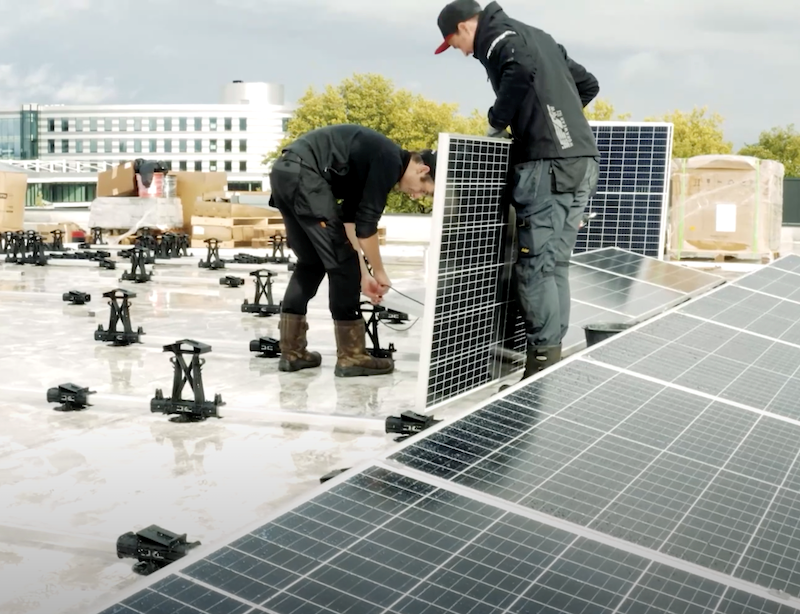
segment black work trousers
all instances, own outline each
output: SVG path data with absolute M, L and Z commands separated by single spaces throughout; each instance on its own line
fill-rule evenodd
M 348 240 L 331 187 L 322 176 L 291 152 L 286 152 L 274 163 L 270 176 L 273 203 L 281 212 L 286 230 L 288 242 L 297 259 L 296 267 L 290 278 L 282 304 L 282 312 L 306 316 L 309 301 L 316 296 L 320 284 L 327 272 L 329 280 L 329 306 L 333 319 L 339 321 L 352 321 L 361 318 L 360 303 L 360 266 L 358 254 Z
M 518 165 L 514 170 L 512 199 L 516 210 L 519 248 L 518 259 L 515 267 L 519 302 L 525 317 L 528 348 L 546 348 L 561 345 L 569 327 L 570 307 L 569 266 L 571 253 L 576 243 L 580 221 L 590 198 L 597 186 L 599 165 L 595 157 L 569 160 L 539 160 Z

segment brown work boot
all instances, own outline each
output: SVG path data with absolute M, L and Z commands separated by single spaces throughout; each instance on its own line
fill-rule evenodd
M 337 360 L 335 371 L 336 377 L 352 377 L 390 374 L 394 369 L 394 363 L 393 359 L 374 358 L 366 352 L 365 338 L 366 334 L 366 326 L 362 317 L 352 321 L 334 321 L 337 347 Z
M 306 333 L 308 326 L 305 316 L 286 313 L 280 313 L 279 334 L 280 358 L 278 367 L 281 372 L 292 372 L 304 369 L 319 367 L 321 363 L 321 355 L 317 352 L 311 352 L 307 351 Z

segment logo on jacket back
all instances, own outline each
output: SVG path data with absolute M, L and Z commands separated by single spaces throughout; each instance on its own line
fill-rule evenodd
M 562 149 L 570 149 L 574 144 L 563 116 L 562 111 L 548 104 L 547 109 L 552 123 L 555 130 Z

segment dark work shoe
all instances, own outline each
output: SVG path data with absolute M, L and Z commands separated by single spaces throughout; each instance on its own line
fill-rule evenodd
M 561 360 L 561 355 L 562 345 L 555 346 L 528 347 L 525 368 L 523 375 L 520 382 L 551 366 Z M 511 384 L 507 384 L 500 387 L 499 391 L 501 392 L 509 388 Z
M 375 358 L 366 352 L 365 338 L 366 334 L 366 326 L 362 317 L 352 321 L 334 321 L 337 350 L 337 361 L 334 374 L 338 377 L 354 377 L 380 375 L 392 373 L 394 369 L 394 359 Z
M 306 317 L 294 314 L 280 313 L 279 336 L 280 356 L 278 368 L 283 372 L 292 372 L 310 368 L 315 368 L 321 366 L 321 355 L 317 352 L 311 352 L 307 350 L 306 334 L 308 327 Z

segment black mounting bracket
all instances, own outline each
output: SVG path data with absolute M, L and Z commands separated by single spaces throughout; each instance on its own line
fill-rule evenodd
M 93 227 L 90 229 L 92 234 L 91 244 L 96 245 L 105 245 L 107 244 L 103 237 L 103 229 L 99 227 Z
M 17 264 L 32 264 L 38 266 L 44 266 L 48 264 L 48 256 L 45 252 L 45 244 L 42 237 L 38 233 L 28 234 L 27 248 L 31 253 L 17 260 Z
M 174 256 L 177 257 L 188 257 L 188 250 L 190 246 L 190 242 L 189 235 L 185 233 L 178 233 L 176 236 L 176 242 Z
M 225 262 L 220 258 L 219 251 L 219 240 L 212 238 L 204 241 L 207 245 L 207 253 L 205 261 L 201 260 L 198 264 L 199 268 L 214 270 L 225 268 Z
M 249 254 L 241 253 L 234 255 L 233 262 L 239 264 L 245 264 L 258 265 L 265 264 L 269 262 L 269 258 L 265 257 L 261 257 Z
M 277 274 L 266 269 L 261 269 L 250 273 L 254 278 L 256 289 L 254 301 L 252 304 L 245 298 L 241 307 L 241 311 L 245 313 L 252 313 L 261 316 L 272 316 L 280 313 L 281 305 L 274 303 L 272 292 L 272 280 Z M 263 298 L 267 303 L 260 303 Z
M 185 556 L 189 550 L 200 545 L 199 541 L 189 543 L 186 539 L 186 534 L 178 535 L 156 525 L 152 525 L 136 533 L 130 532 L 121 535 L 117 540 L 117 555 L 119 559 L 128 558 L 137 559 L 137 563 L 133 565 L 133 571 L 140 575 L 146 576 Z
M 8 263 L 24 264 L 24 261 L 26 253 L 26 241 L 24 232 L 20 231 L 6 233 L 8 243 L 6 248 L 7 256 L 5 260 Z
M 14 233 L 11 231 L 0 232 L 0 253 L 7 254 L 9 250 L 13 244 L 13 237 Z
M 388 416 L 385 421 L 385 429 L 387 434 L 397 434 L 401 437 L 395 438 L 394 442 L 400 442 L 442 421 L 429 416 L 422 415 L 409 411 L 401 413 L 400 417 Z
M 349 470 L 349 468 L 339 468 L 341 469 L 336 469 L 326 474 L 319 478 L 320 483 L 322 484 L 328 481 Z
M 380 314 L 386 311 L 385 307 L 378 305 L 374 305 L 368 301 L 362 301 L 361 306 L 362 312 L 371 313 L 366 323 L 366 331 L 373 347 L 366 349 L 366 352 L 375 358 L 392 358 L 396 350 L 392 342 L 386 349 L 381 348 L 379 339 L 378 328 Z
M 202 367 L 206 361 L 199 356 L 211 351 L 211 346 L 207 344 L 188 339 L 184 339 L 163 347 L 163 352 L 171 352 L 175 355 L 170 359 L 174 367 L 172 394 L 171 398 L 164 398 L 162 390 L 157 389 L 154 397 L 151 401 L 151 413 L 178 414 L 172 421 L 179 422 L 196 422 L 205 420 L 210 417 L 220 418 L 218 408 L 225 404 L 220 394 L 216 394 L 213 401 L 206 401 L 202 378 Z M 188 384 L 192 388 L 193 400 L 182 399 L 183 388 Z M 191 359 L 188 365 L 185 359 L 185 355 L 191 355 Z
M 67 292 L 62 295 L 62 299 L 64 302 L 68 302 L 74 305 L 83 305 L 91 300 L 90 294 L 75 290 L 72 290 Z
M 92 391 L 86 388 L 70 383 L 66 383 L 47 390 L 46 397 L 48 403 L 61 403 L 59 407 L 53 408 L 57 411 L 65 412 L 81 410 L 91 405 L 88 401 L 88 395 L 95 394 L 96 391 Z
M 230 288 L 237 288 L 244 284 L 245 280 L 243 278 L 235 276 L 226 276 L 219 279 L 220 285 L 226 286 Z
M 180 252 L 178 248 L 177 234 L 170 232 L 166 232 L 161 234 L 157 242 L 157 246 L 155 254 L 155 259 L 165 259 L 180 258 Z
M 128 281 L 132 281 L 136 283 L 143 283 L 151 280 L 151 274 L 147 273 L 145 269 L 145 258 L 146 260 L 145 250 L 141 247 L 137 246 L 130 250 L 131 268 L 130 272 L 123 272 L 121 280 Z
M 385 310 L 378 313 L 378 320 L 387 322 L 400 323 L 406 323 L 409 319 L 408 314 L 389 308 L 385 308 Z
M 255 352 L 259 353 L 259 358 L 276 358 L 280 356 L 280 347 L 279 340 L 269 337 L 260 337 L 260 338 L 250 341 L 249 346 L 250 352 Z
M 129 311 L 130 303 L 129 299 L 135 298 L 136 294 L 123 289 L 116 289 L 103 294 L 104 297 L 109 299 L 110 311 L 110 316 L 108 330 L 104 330 L 100 324 L 94 334 L 95 341 L 111 342 L 116 346 L 125 346 L 135 343 L 141 343 L 140 336 L 145 334 L 141 326 L 134 332 L 131 324 Z M 118 322 L 122 323 L 123 330 L 118 332 L 117 327 Z
M 51 231 L 53 238 L 52 243 L 48 247 L 49 251 L 55 251 L 60 252 L 67 251 L 65 247 L 63 242 L 64 232 L 59 229 Z
M 291 261 L 289 259 L 285 254 L 285 240 L 282 234 L 278 233 L 272 236 L 272 256 L 267 256 L 267 260 L 269 263 L 280 264 L 287 264 Z

